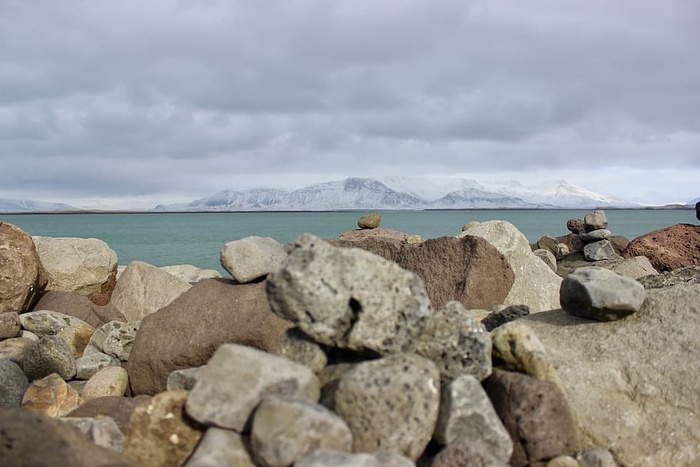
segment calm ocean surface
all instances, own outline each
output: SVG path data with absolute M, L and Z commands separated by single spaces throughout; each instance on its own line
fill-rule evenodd
M 119 264 L 125 265 L 134 260 L 141 260 L 157 266 L 180 264 L 190 264 L 201 268 L 223 270 L 219 261 L 220 250 L 226 242 L 253 235 L 272 237 L 282 243 L 290 242 L 301 233 L 309 232 L 323 238 L 334 238 L 347 231 L 357 228 L 357 219 L 366 212 L 266 212 L 260 213 L 67 214 L 0 215 L 0 222 L 9 222 L 36 236 L 97 238 L 106 242 L 117 254 Z M 558 236 L 567 234 L 566 221 L 571 218 L 582 218 L 589 210 L 470 210 L 466 211 L 382 211 L 381 227 L 430 238 L 460 234 L 462 225 L 469 221 L 504 220 L 513 223 L 532 243 L 546 234 Z M 606 213 L 612 233 L 632 239 L 647 232 L 679 223 L 696 223 L 695 212 L 691 210 L 608 210 Z

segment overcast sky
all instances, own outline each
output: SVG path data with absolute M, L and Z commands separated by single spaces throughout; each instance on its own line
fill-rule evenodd
M 648 203 L 685 202 L 700 195 L 700 3 L 696 0 L 423 0 L 119 0 L 0 0 L 0 197 L 69 202 L 78 206 L 149 207 L 162 202 L 185 201 L 239 187 L 300 185 L 352 176 L 457 176 L 480 180 L 516 179 L 526 184 L 557 177 L 599 192 Z

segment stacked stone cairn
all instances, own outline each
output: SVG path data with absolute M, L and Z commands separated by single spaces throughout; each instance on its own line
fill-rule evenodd
M 533 297 L 528 303 L 496 306 L 491 314 L 469 309 L 456 299 L 434 308 L 421 276 L 364 249 L 337 246 L 307 233 L 285 247 L 269 238 L 249 237 L 227 243 L 221 250 L 221 262 L 231 278 L 189 267 L 163 269 L 138 261 L 129 264 L 115 283 L 116 263 L 109 251 L 83 256 L 82 271 L 97 257 L 101 271 L 78 288 L 67 286 L 69 274 L 48 273 L 42 263 L 47 250 L 38 251 L 27 233 L 0 222 L 0 462 L 4 465 L 132 466 L 506 466 L 543 466 L 642 465 L 691 465 L 699 459 L 700 420 L 693 413 L 693 395 L 680 382 L 694 373 L 675 366 L 680 354 L 695 366 L 700 359 L 692 319 L 700 314 L 700 285 L 688 284 L 646 291 L 637 281 L 598 267 L 581 268 L 563 280 L 543 266 L 517 229 L 501 221 L 477 224 L 444 245 L 468 247 L 480 255 L 496 247 L 503 261 L 518 265 L 501 279 L 513 288 L 506 298 Z M 636 341 L 633 336 L 659 316 L 666 316 L 653 325 L 663 337 L 663 351 L 650 340 Z M 536 300 L 555 284 L 563 310 L 541 308 Z M 426 248 L 406 240 L 402 251 L 439 256 L 439 242 L 426 241 Z M 98 305 L 89 299 L 96 293 L 109 295 L 108 305 Z M 634 397 L 606 400 L 628 392 L 625 380 L 634 385 Z M 76 239 L 42 245 L 86 244 Z M 470 231 L 483 237 L 464 239 Z M 664 431 L 673 421 L 678 430 Z

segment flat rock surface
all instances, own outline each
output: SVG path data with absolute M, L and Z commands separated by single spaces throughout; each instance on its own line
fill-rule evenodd
M 700 333 L 700 285 L 694 284 L 648 290 L 646 300 L 639 311 L 621 320 L 602 323 L 571 316 L 562 310 L 554 310 L 523 318 L 543 344 L 550 360 L 558 372 L 578 424 L 579 448 L 609 447 L 620 464 L 646 466 L 673 465 L 691 465 L 700 459 L 700 392 L 700 347 L 696 338 Z

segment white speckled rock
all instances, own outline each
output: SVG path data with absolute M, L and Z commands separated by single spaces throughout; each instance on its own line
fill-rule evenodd
M 420 457 L 431 438 L 436 425 L 440 401 L 440 373 L 433 362 L 417 355 L 398 354 L 375 360 L 360 363 L 341 378 L 335 396 L 335 410 L 348 424 L 353 434 L 353 452 L 372 452 L 378 450 L 390 450 L 401 454 L 415 461 Z
M 201 269 L 191 265 L 174 265 L 162 267 L 160 269 L 170 274 L 191 284 L 198 282 L 205 279 L 220 278 L 223 276 L 219 271 L 211 269 Z

